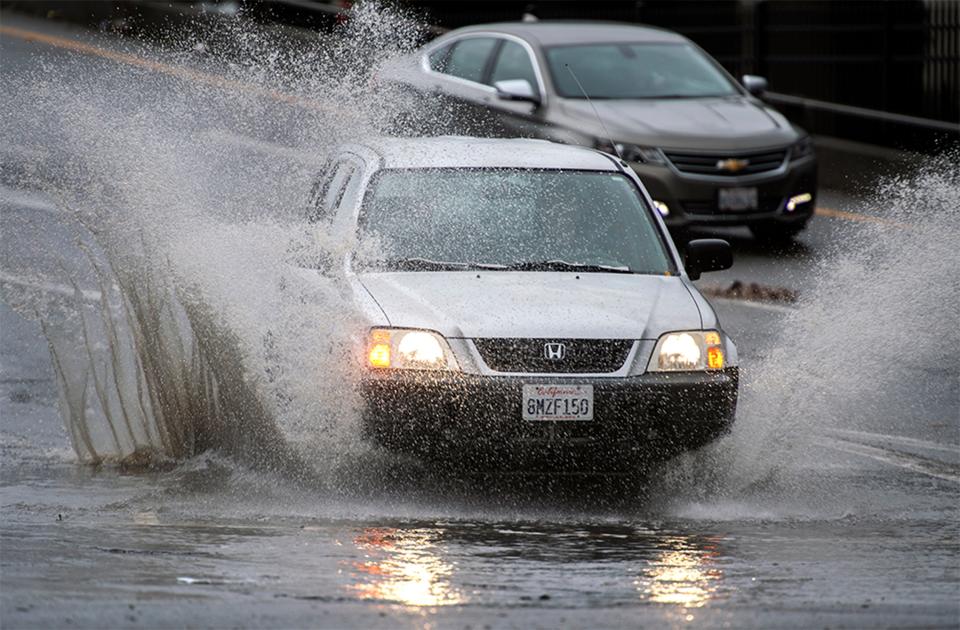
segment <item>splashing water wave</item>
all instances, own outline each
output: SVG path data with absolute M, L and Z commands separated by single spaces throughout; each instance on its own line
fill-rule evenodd
M 107 66 L 45 59 L 3 97 L 3 129 L 23 143 L 5 157 L 5 180 L 18 188 L 37 189 L 54 199 L 56 208 L 32 237 L 44 271 L 8 255 L 5 275 L 32 281 L 4 283 L 5 301 L 41 321 L 60 388 L 62 413 L 76 451 L 82 461 L 145 464 L 181 459 L 217 446 L 256 466 L 302 471 L 304 454 L 315 460 L 360 450 L 352 417 L 351 363 L 342 354 L 356 334 L 351 313 L 333 309 L 323 293 L 303 283 L 297 267 L 350 246 L 351 235 L 324 233 L 304 219 L 309 188 L 322 172 L 325 153 L 338 143 L 395 129 L 399 108 L 410 104 L 375 78 L 377 65 L 409 50 L 421 34 L 418 26 L 399 13 L 365 2 L 339 32 L 303 43 L 281 56 L 271 32 L 240 20 L 168 37 L 164 44 L 173 54 L 131 47 L 120 54 L 151 63 Z M 67 244 L 43 242 L 53 231 L 68 233 Z M 55 121 L 40 112 L 57 112 Z
M 837 429 L 895 432 L 899 419 L 889 415 L 905 409 L 899 396 L 913 401 L 912 417 L 945 421 L 955 436 L 960 427 L 960 400 L 954 400 L 955 418 L 935 418 L 938 400 L 925 399 L 918 393 L 932 371 L 958 379 L 955 357 L 960 345 L 960 254 L 956 246 L 960 225 L 956 210 L 960 205 L 960 153 L 948 151 L 931 160 L 916 173 L 888 178 L 869 194 L 869 202 L 887 218 L 883 223 L 849 232 L 839 245 L 820 260 L 814 285 L 780 324 L 777 343 L 758 364 L 745 366 L 751 377 L 742 394 L 738 417 L 730 436 L 699 452 L 689 454 L 665 466 L 660 495 L 678 497 L 673 506 L 683 513 L 721 515 L 727 507 L 733 517 L 764 512 L 758 506 L 794 501 L 798 513 L 851 509 L 863 498 L 848 494 L 823 467 L 829 439 Z

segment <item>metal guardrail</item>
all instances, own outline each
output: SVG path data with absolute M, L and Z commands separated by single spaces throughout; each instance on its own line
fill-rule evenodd
M 933 130 L 960 133 L 960 122 L 954 123 L 930 119 L 835 103 L 772 92 L 766 92 L 763 98 L 777 104 L 797 106 L 807 109 L 815 109 L 840 114 L 911 126 L 921 127 Z

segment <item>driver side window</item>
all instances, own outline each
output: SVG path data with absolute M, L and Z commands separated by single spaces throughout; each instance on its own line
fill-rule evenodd
M 352 161 L 344 159 L 334 164 L 327 173 L 315 186 L 312 195 L 309 220 L 315 222 L 332 220 L 336 210 L 340 207 L 349 187 L 355 193 L 358 188 L 361 168 Z

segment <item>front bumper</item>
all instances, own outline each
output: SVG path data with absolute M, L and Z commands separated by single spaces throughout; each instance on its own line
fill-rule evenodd
M 653 199 L 667 204 L 670 213 L 663 219 L 669 228 L 680 228 L 691 226 L 723 226 L 765 224 L 800 225 L 806 223 L 813 214 L 816 203 L 817 173 L 816 159 L 812 156 L 791 161 L 783 172 L 767 176 L 725 177 L 720 181 L 680 173 L 671 166 L 630 163 Z M 719 188 L 756 187 L 758 194 L 758 208 L 754 211 L 736 211 L 720 210 L 718 206 Z M 790 198 L 808 192 L 813 198 L 789 211 L 786 203 Z
M 726 430 L 734 419 L 738 393 L 738 369 L 729 368 L 715 373 L 654 373 L 624 378 L 568 378 L 460 375 L 439 377 L 421 374 L 397 374 L 363 380 L 361 387 L 365 408 L 363 419 L 366 436 L 388 449 L 435 459 L 454 461 L 475 468 L 519 467 L 525 469 L 626 470 L 706 444 Z M 522 420 L 522 385 L 559 383 L 594 385 L 594 420 L 533 422 Z

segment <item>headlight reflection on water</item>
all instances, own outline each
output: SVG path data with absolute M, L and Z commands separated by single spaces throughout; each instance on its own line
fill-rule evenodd
M 369 560 L 351 563 L 356 581 L 350 587 L 360 598 L 395 602 L 412 607 L 428 607 L 452 605 L 464 603 L 465 597 L 449 582 L 455 567 L 443 561 L 435 552 L 437 543 L 429 530 L 401 530 L 394 528 L 368 528 L 355 538 L 354 543 L 366 552 Z
M 644 597 L 652 602 L 677 605 L 683 608 L 699 608 L 705 605 L 715 597 L 723 574 L 721 570 L 712 566 L 716 553 L 715 545 L 692 546 L 686 541 L 677 539 L 668 541 L 669 547 L 659 552 L 635 583 L 637 588 Z
M 348 590 L 361 599 L 401 604 L 411 608 L 427 608 L 464 604 L 476 600 L 456 585 L 458 566 L 445 558 L 447 554 L 438 542 L 438 530 L 432 528 L 407 530 L 389 527 L 366 528 L 352 541 L 364 554 L 365 560 L 350 562 Z M 692 620 L 696 609 L 704 607 L 718 597 L 725 574 L 715 565 L 720 553 L 715 538 L 691 538 L 673 535 L 666 537 L 657 536 L 652 546 L 640 551 L 641 566 L 638 574 L 631 576 L 618 570 L 606 577 L 627 590 L 613 589 L 612 598 L 628 595 L 628 599 L 666 606 L 669 616 L 678 615 L 685 621 Z M 533 585 L 533 592 L 566 593 L 569 605 L 575 605 L 582 594 L 567 579 L 560 584 L 547 581 Z M 579 567 L 574 563 L 566 566 L 575 583 L 592 572 L 585 567 Z M 636 557 L 637 548 L 619 550 Z M 588 550 L 591 560 L 588 565 L 595 568 L 593 552 Z M 524 575 L 522 589 L 530 590 Z M 535 542 L 530 549 L 537 551 L 541 545 Z

